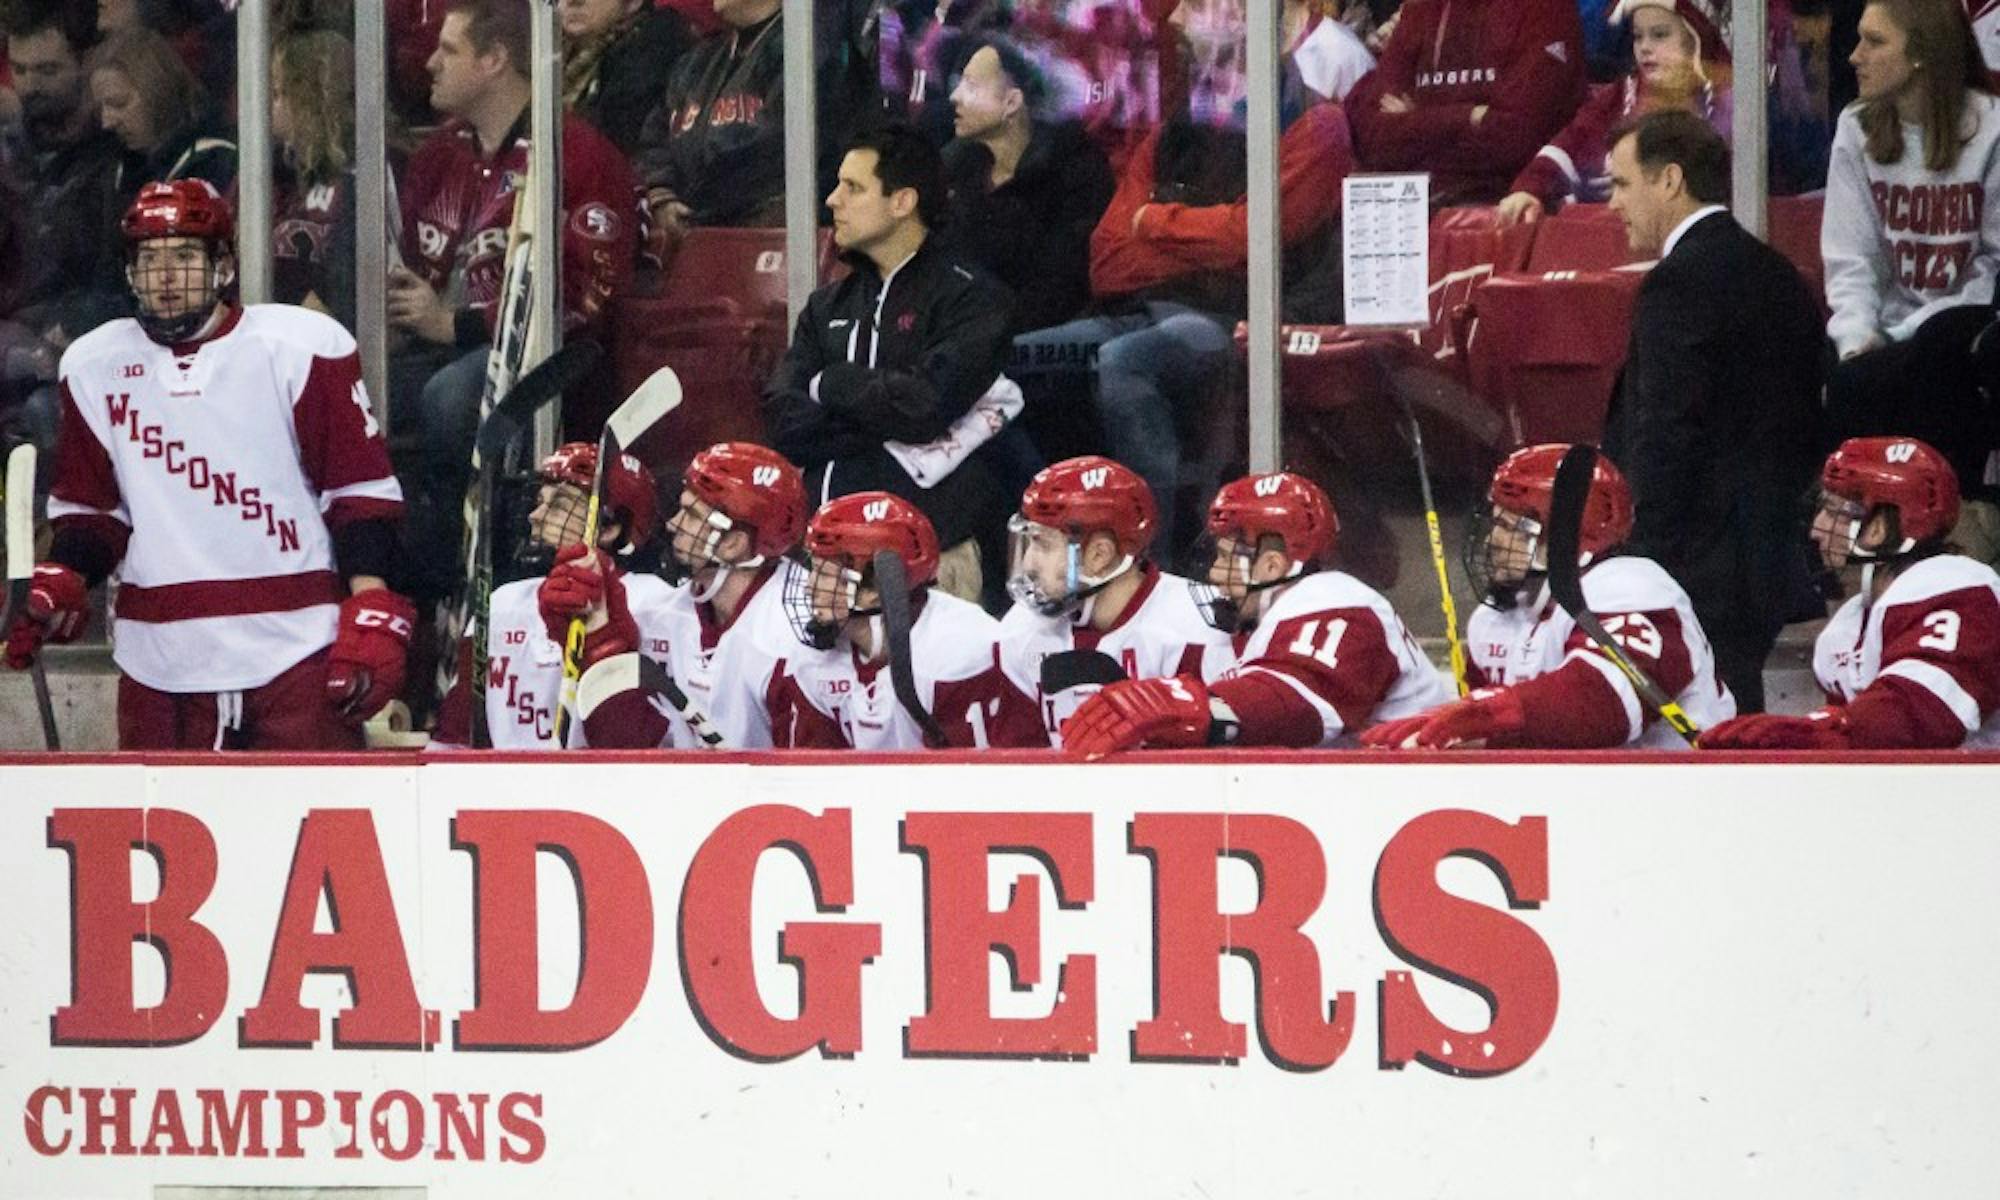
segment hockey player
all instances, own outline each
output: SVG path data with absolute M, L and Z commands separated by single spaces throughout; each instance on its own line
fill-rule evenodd
M 671 542 L 664 569 L 675 578 L 655 625 L 642 621 L 644 634 L 664 637 L 671 676 L 694 708 L 704 713 L 729 749 L 771 748 L 774 720 L 789 729 L 788 661 L 801 653 L 783 603 L 788 580 L 801 569 L 786 556 L 797 544 L 805 519 L 805 492 L 800 472 L 773 449 L 746 443 L 720 443 L 694 456 L 684 476 L 678 509 L 667 525 Z M 641 748 L 699 745 L 686 721 L 644 687 L 637 655 L 595 653 L 587 641 L 586 656 L 594 662 L 579 684 L 579 707 L 591 746 Z M 578 572 L 576 593 L 554 608 L 546 590 L 544 613 L 562 617 L 588 611 L 587 624 L 603 620 L 592 577 Z M 615 605 L 620 589 L 614 581 L 607 594 Z
M 62 424 L 49 511 L 55 530 L 49 560 L 37 565 L 26 610 L 8 633 L 8 663 L 29 666 L 43 641 L 68 643 L 84 630 L 88 590 L 118 568 L 122 581 L 113 610 L 120 746 L 125 749 L 219 748 L 332 749 L 361 747 L 360 723 L 400 691 L 414 611 L 386 586 L 402 504 L 350 336 L 331 318 L 289 305 L 236 306 L 225 295 L 234 273 L 231 211 L 211 184 L 190 179 L 145 186 L 120 222 L 138 315 L 103 325 L 70 345 L 61 362 Z
M 581 574 L 599 569 L 580 553 L 588 503 L 599 455 L 597 445 L 577 441 L 560 447 L 541 464 L 537 474 L 537 502 L 529 516 L 528 542 L 520 557 L 535 573 L 494 590 L 490 599 L 488 630 L 488 677 L 484 694 L 492 749 L 553 749 L 554 713 L 562 692 L 562 647 Z M 672 591 L 667 583 L 646 571 L 625 573 L 631 557 L 652 541 L 658 528 L 658 501 L 654 476 L 631 455 L 622 455 L 606 467 L 598 543 L 625 580 L 613 634 L 599 633 L 585 648 L 601 656 L 632 650 L 665 661 L 664 614 Z M 451 747 L 469 744 L 470 653 L 462 661 L 458 684 L 445 702 L 433 742 Z M 589 744 L 572 735 L 573 748 Z
M 1059 745 L 1059 727 L 1104 680 L 1045 690 L 1042 664 L 1053 654 L 1090 650 L 1104 655 L 1130 679 L 1191 674 L 1210 679 L 1233 660 L 1228 635 L 1207 624 L 1195 604 L 1185 580 L 1161 570 L 1145 557 L 1157 530 L 1156 502 L 1144 480 L 1129 468 L 1105 457 L 1087 456 L 1056 463 L 1037 474 L 1023 494 L 1020 510 L 1009 522 L 1012 548 L 1008 589 L 1016 602 L 1000 623 L 1002 664 L 1015 688 L 1035 699 L 1052 745 Z
M 787 744 L 800 747 L 845 747 L 868 750 L 916 750 L 925 746 L 920 724 L 898 701 L 890 678 L 888 636 L 872 563 L 876 552 L 889 549 L 902 560 L 912 593 L 911 664 L 917 696 L 954 748 L 1046 745 L 1046 736 L 1030 701 L 1009 683 L 999 663 L 998 624 L 979 607 L 933 588 L 939 561 L 938 539 L 928 519 L 910 503 L 885 492 L 861 492 L 830 501 L 811 519 L 804 539 L 809 563 L 785 598 L 798 639 L 815 650 L 794 665 L 797 711 Z
M 1976 560 L 1951 552 L 1945 540 L 1958 518 L 1960 499 L 1956 475 L 1939 451 L 1913 438 L 1869 437 L 1846 440 L 1826 461 L 1821 474 L 1821 501 L 1810 532 L 1825 565 L 1835 572 L 1859 563 L 1860 589 L 1838 608 L 1817 639 L 1813 667 L 1829 703 L 1802 717 L 1759 715 L 1741 717 L 1711 729 L 1700 739 L 1703 749 L 1916 749 L 2000 746 L 2000 575 Z
M 1207 580 L 1195 586 L 1198 604 L 1215 627 L 1235 635 L 1236 659 L 1212 685 L 1193 673 L 1114 683 L 1083 703 L 1062 732 L 1065 751 L 1092 759 L 1120 750 L 1230 744 L 1304 747 L 1347 744 L 1361 728 L 1423 710 L 1446 697 L 1445 685 L 1385 598 L 1347 574 L 1321 569 L 1333 550 L 1338 528 L 1333 508 L 1321 488 L 1296 474 L 1251 475 L 1223 486 L 1210 506 L 1206 528 L 1213 543 Z
M 1647 710 L 1629 681 L 1552 598 L 1547 582 L 1549 526 L 1554 477 L 1567 445 L 1547 444 L 1517 450 L 1496 471 L 1488 489 L 1490 528 L 1469 546 L 1468 573 L 1484 584 L 1485 600 L 1467 621 L 1469 696 L 1422 715 L 1378 726 L 1363 736 L 1370 746 L 1438 749 L 1480 744 L 1497 747 L 1676 749 L 1687 745 L 1671 727 Z M 1614 463 L 1599 456 L 1588 491 L 1578 542 L 1585 603 L 1631 659 L 1702 728 L 1734 715 L 1735 702 L 1716 674 L 1714 656 L 1685 592 L 1657 562 L 1614 553 L 1633 529 L 1632 493 Z

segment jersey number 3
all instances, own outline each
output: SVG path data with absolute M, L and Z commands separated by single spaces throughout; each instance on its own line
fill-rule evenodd
M 1920 647 L 1945 653 L 1951 653 L 1957 649 L 1960 637 L 1961 618 L 1954 610 L 1941 610 L 1924 616 L 1922 623 L 1928 632 L 1916 643 Z

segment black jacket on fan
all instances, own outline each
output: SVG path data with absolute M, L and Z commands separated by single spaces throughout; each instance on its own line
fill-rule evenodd
M 1013 333 L 1052 327 L 1078 316 L 1090 299 L 1089 272 L 1090 238 L 1114 191 L 1115 182 L 1103 153 L 1073 124 L 1037 125 L 1013 177 L 997 188 L 990 185 L 993 154 L 981 143 L 964 139 L 951 142 L 942 153 L 950 187 L 949 220 L 941 234 L 948 245 L 1007 284 L 1016 297 Z
M 814 292 L 801 314 L 790 346 L 764 392 L 764 415 L 773 446 L 805 471 L 815 501 L 859 491 L 884 489 L 909 499 L 931 518 L 944 546 L 969 537 L 1008 503 L 978 454 L 930 489 L 919 487 L 882 445 L 887 440 L 921 445 L 938 439 L 989 389 L 1007 361 L 1012 300 L 1005 287 L 943 248 L 933 236 L 885 282 L 870 259 L 849 255 L 851 274 Z
M 644 187 L 669 189 L 692 210 L 693 225 L 754 225 L 780 222 L 784 188 L 783 117 L 783 34 L 781 17 L 774 16 L 752 27 L 715 34 L 682 55 L 669 76 L 659 105 L 647 119 L 639 140 L 634 166 Z
M 602 49 L 589 79 L 573 108 L 629 157 L 639 150 L 642 130 L 661 99 L 665 77 L 696 40 L 684 17 L 672 10 L 647 7 L 634 19 L 633 24 Z

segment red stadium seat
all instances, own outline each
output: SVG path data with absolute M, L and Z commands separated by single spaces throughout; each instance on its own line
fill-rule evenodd
M 1477 333 L 1469 352 L 1473 386 L 1505 415 L 1510 444 L 1599 440 L 1611 396 L 1625 359 L 1632 310 L 1644 273 L 1643 267 L 1611 270 L 1566 271 L 1498 277 L 1481 288 L 1476 299 Z
M 695 228 L 690 233 L 654 290 L 637 290 L 619 301 L 614 318 L 615 395 L 604 398 L 577 428 L 595 429 L 620 399 L 660 366 L 672 366 L 680 376 L 686 393 L 684 403 L 633 449 L 662 478 L 677 477 L 695 452 L 720 440 L 763 440 L 760 393 L 787 344 L 785 237 L 782 228 Z M 830 260 L 823 234 L 821 274 Z
M 1631 251 L 1621 219 L 1604 204 L 1569 204 L 1537 223 L 1533 249 L 1526 263 L 1527 272 L 1533 274 L 1555 271 L 1596 271 L 1611 270 L 1641 260 Z
M 1821 253 L 1820 235 L 1824 206 L 1824 192 L 1815 192 L 1796 196 L 1772 197 L 1767 212 L 1769 242 L 1795 265 L 1811 287 L 1823 314 L 1827 313 L 1825 297 L 1825 273 Z

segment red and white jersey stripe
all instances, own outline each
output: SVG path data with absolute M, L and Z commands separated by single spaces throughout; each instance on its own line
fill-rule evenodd
M 1328 571 L 1309 575 L 1282 587 L 1241 645 L 1235 664 L 1222 671 L 1220 679 L 1233 680 L 1259 674 L 1274 677 L 1299 695 L 1316 715 L 1319 728 L 1299 731 L 1303 736 L 1268 739 L 1296 745 L 1350 745 L 1361 730 L 1379 722 L 1414 715 L 1449 700 L 1446 684 L 1383 595 L 1343 572 Z M 1293 708 L 1307 722 L 1305 708 Z
M 61 361 L 63 421 L 49 511 L 52 520 L 94 523 L 125 545 L 114 624 L 114 657 L 121 670 L 146 686 L 169 692 L 232 691 L 260 686 L 333 641 L 338 604 L 348 589 L 337 573 L 330 530 L 349 520 L 398 515 L 402 497 L 361 378 L 355 342 L 336 321 L 308 310 L 282 304 L 231 310 L 218 332 L 200 343 L 171 347 L 154 343 L 131 318 L 112 322 L 73 342 Z
M 1949 745 L 1957 735 L 1967 747 L 2000 747 L 2000 575 L 1976 560 L 1958 555 L 1937 555 L 1904 568 L 1874 602 L 1864 607 L 1862 595 L 1851 597 L 1837 609 L 1815 643 L 1814 668 L 1820 685 L 1833 702 L 1849 704 L 1887 677 L 1915 686 L 1898 688 L 1895 694 L 1915 699 L 1911 716 L 1918 726 L 1936 735 L 1930 742 Z

